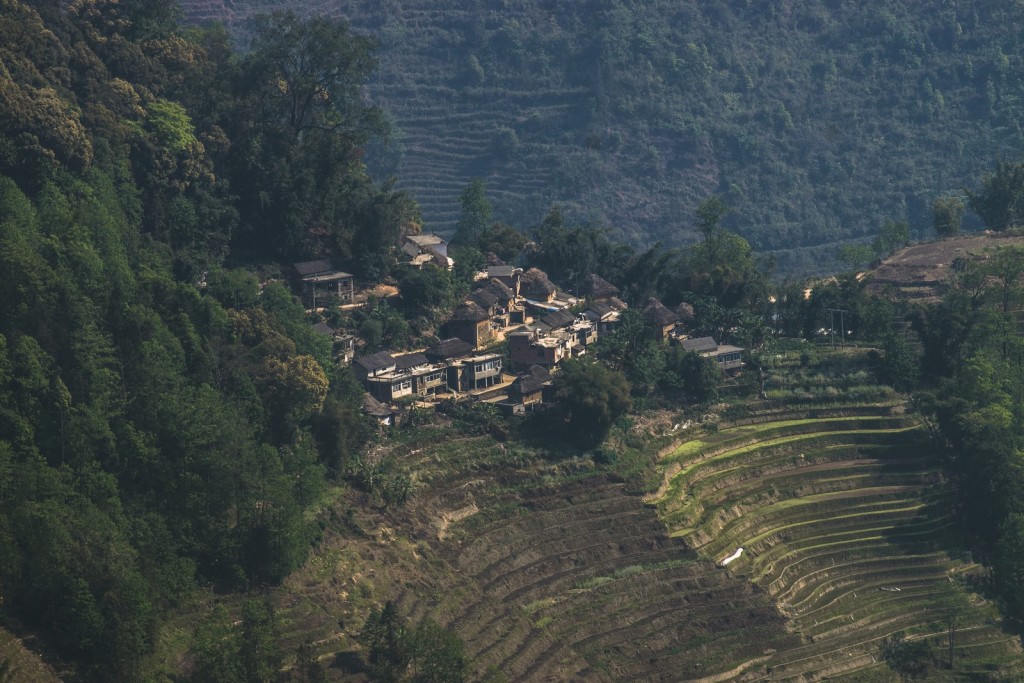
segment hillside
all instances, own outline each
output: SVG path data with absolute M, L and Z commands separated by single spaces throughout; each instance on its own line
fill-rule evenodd
M 720 194 L 734 210 L 727 223 L 760 250 L 776 251 L 782 269 L 816 271 L 827 268 L 837 242 L 871 236 L 885 219 L 907 220 L 918 237 L 930 233 L 930 203 L 936 196 L 971 184 L 999 158 L 1015 159 L 1024 146 L 1018 122 L 1024 86 L 1019 77 L 1024 51 L 1017 27 L 1024 19 L 1020 3 L 947 2 L 899 3 L 883 0 L 860 3 L 721 1 L 716 3 L 602 0 L 574 3 L 410 0 L 401 2 L 342 0 L 182 0 L 190 20 L 221 19 L 243 37 L 253 13 L 288 7 L 304 15 L 321 13 L 348 18 L 354 27 L 379 41 L 379 72 L 369 91 L 396 122 L 395 146 L 378 166 L 394 171 L 420 204 L 430 230 L 451 230 L 459 215 L 459 194 L 471 178 L 485 178 L 497 218 L 522 226 L 534 224 L 555 201 L 580 217 L 611 226 L 614 237 L 636 243 L 692 241 L 692 210 L 707 194 Z
M 431 618 L 461 634 L 479 681 L 492 666 L 510 681 L 804 681 L 829 680 L 896 681 L 899 662 L 883 665 L 890 642 L 919 643 L 928 653 L 926 681 L 1016 680 L 1022 661 L 1020 644 L 984 592 L 984 570 L 971 562 L 953 513 L 954 491 L 919 416 L 906 411 L 898 394 L 866 378 L 866 352 L 811 350 L 782 352 L 770 370 L 768 399 L 738 402 L 699 425 L 672 411 L 646 415 L 631 432 L 614 438 L 620 461 L 610 466 L 539 451 L 515 440 L 502 442 L 437 414 L 417 427 L 399 430 L 375 455 L 414 472 L 414 494 L 405 506 L 372 511 L 359 495 L 339 498 L 330 514 L 331 530 L 303 568 L 270 593 L 287 650 L 310 641 L 330 680 L 361 680 L 351 664 L 359 650 L 358 632 L 369 608 L 390 599 L 412 623 Z M 622 481 L 631 461 L 664 477 Z M 955 612 L 954 672 L 946 669 L 949 620 Z M 746 552 L 726 569 L 716 565 L 739 546 Z
M 936 303 L 949 286 L 949 279 L 958 265 L 966 261 L 979 260 L 1001 248 L 1024 244 L 1024 238 L 1017 236 L 986 236 L 972 235 L 917 244 L 905 248 L 885 259 L 876 267 L 865 274 L 868 291 L 874 294 L 913 303 Z

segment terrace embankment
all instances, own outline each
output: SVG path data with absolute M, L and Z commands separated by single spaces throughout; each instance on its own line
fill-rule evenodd
M 784 616 L 771 603 L 766 593 L 751 583 L 722 572 L 679 541 L 669 537 L 653 509 L 618 483 L 599 476 L 573 482 L 518 491 L 516 514 L 488 515 L 486 505 L 478 518 L 465 521 L 452 535 L 443 554 L 466 583 L 456 599 L 429 606 L 411 594 L 404 597 L 409 612 L 428 611 L 459 631 L 465 637 L 468 652 L 480 666 L 494 665 L 511 680 L 662 680 L 699 679 L 751 668 L 778 650 L 799 646 L 801 639 L 787 630 Z
M 952 515 L 951 492 L 922 425 L 914 416 L 884 405 L 796 419 L 773 419 L 720 429 L 684 442 L 660 457 L 666 483 L 650 498 L 673 538 L 681 538 L 703 558 L 720 562 L 742 548 L 744 552 L 721 571 L 748 581 L 767 592 L 787 618 L 787 624 L 802 640 L 798 646 L 779 650 L 743 675 L 754 680 L 824 680 L 852 671 L 880 665 L 883 640 L 899 633 L 910 639 L 929 639 L 945 648 L 952 593 L 960 593 L 970 606 L 959 618 L 951 676 L 1016 669 L 1020 659 L 1019 639 L 1002 630 L 996 610 L 979 596 L 965 590 L 963 578 L 979 570 L 963 550 Z

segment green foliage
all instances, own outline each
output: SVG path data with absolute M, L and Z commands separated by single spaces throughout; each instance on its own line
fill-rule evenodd
M 462 683 L 468 679 L 468 663 L 463 642 L 456 634 L 442 627 L 430 619 L 425 619 L 413 627 L 400 615 L 392 602 L 387 602 L 382 609 L 372 609 L 357 638 L 366 649 L 365 659 L 374 680 L 415 683 Z M 498 680 L 492 673 L 489 680 Z
M 533 231 L 539 249 L 531 258 L 531 262 L 549 274 L 553 281 L 563 283 L 571 292 L 575 292 L 579 285 L 588 274 L 598 272 L 610 280 L 617 281 L 632 253 L 632 249 L 624 245 L 613 243 L 608 236 L 607 231 L 585 225 L 566 225 L 564 215 L 558 206 L 551 209 L 543 220 Z
M 938 197 L 932 202 L 932 213 L 934 230 L 938 237 L 949 237 L 957 235 L 960 231 L 966 205 L 961 197 L 953 195 Z
M 665 369 L 660 381 L 660 386 L 668 392 L 683 393 L 694 401 L 702 403 L 715 402 L 718 398 L 718 389 L 722 373 L 714 360 L 703 358 L 697 353 L 685 351 L 681 346 L 672 346 L 665 354 Z
M 156 635 L 169 610 L 187 603 L 199 584 L 240 589 L 279 581 L 303 562 L 320 529 L 306 514 L 323 500 L 327 467 L 335 474 L 369 438 L 350 379 L 332 365 L 330 341 L 313 332 L 300 302 L 280 283 L 263 288 L 247 269 L 221 269 L 238 216 L 246 212 L 273 220 L 261 204 L 288 206 L 294 186 L 249 184 L 248 163 L 266 162 L 274 177 L 283 160 L 331 162 L 302 171 L 330 176 L 331 209 L 345 214 L 349 245 L 361 229 L 364 247 L 346 253 L 368 269 L 385 268 L 397 234 L 414 208 L 397 192 L 369 181 L 357 157 L 330 155 L 366 142 L 375 110 L 361 104 L 361 83 L 370 66 L 366 42 L 349 40 L 326 21 L 315 26 L 283 20 L 292 37 L 310 34 L 310 45 L 333 48 L 316 58 L 339 81 L 327 103 L 317 99 L 289 138 L 259 136 L 282 131 L 282 102 L 259 89 L 273 45 L 237 60 L 217 30 L 177 35 L 175 2 L 82 2 L 65 9 L 13 0 L 4 5 L 0 46 L 0 109 L 0 343 L 0 573 L 5 615 L 30 629 L 83 680 L 148 680 Z M 196 632 L 198 680 L 276 680 L 280 663 L 273 613 L 265 606 L 247 606 L 238 630 L 219 612 Z M 309 89 L 303 75 L 288 71 L 291 84 Z M 390 231 L 386 239 L 370 239 L 384 223 Z
M 889 384 L 899 391 L 910 391 L 916 386 L 920 375 L 920 362 L 904 338 L 894 333 L 890 333 L 884 338 L 883 352 L 880 362 L 880 378 L 882 382 Z
M 457 281 L 455 273 L 430 264 L 420 269 L 405 268 L 398 270 L 398 284 L 401 295 L 402 306 L 410 317 L 421 316 L 432 319 L 444 319 L 469 289 L 465 284 Z
M 909 244 L 910 240 L 910 234 L 909 225 L 904 222 L 897 222 L 889 220 L 883 223 L 876 238 L 872 243 L 872 247 L 877 257 L 882 258 L 890 255 L 899 249 Z
M 907 678 L 916 679 L 926 679 L 937 663 L 937 656 L 933 644 L 927 639 L 907 640 L 904 634 L 901 632 L 884 639 L 882 649 L 882 658 L 891 668 Z
M 598 345 L 598 355 L 613 368 L 622 371 L 629 381 L 633 391 L 642 394 L 650 393 L 659 381 L 665 361 L 663 348 L 654 338 L 640 311 L 634 308 L 624 312 L 614 330 L 609 334 L 601 335 Z
M 460 197 L 462 212 L 453 241 L 454 243 L 471 245 L 476 243 L 482 236 L 492 223 L 492 210 L 491 205 L 486 196 L 486 187 L 484 181 L 480 179 L 475 179 L 466 186 Z
M 554 382 L 554 395 L 564 427 L 572 439 L 586 447 L 597 447 L 617 419 L 626 413 L 631 407 L 630 386 L 624 375 L 601 364 L 579 360 L 565 362 Z
M 979 215 L 987 228 L 996 231 L 1003 231 L 1024 225 L 1024 163 L 1011 163 L 999 161 L 994 170 L 983 177 L 981 187 L 978 191 L 965 190 L 970 208 Z

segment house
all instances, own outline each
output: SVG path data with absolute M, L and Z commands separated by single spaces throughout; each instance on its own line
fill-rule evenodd
M 548 303 L 554 300 L 557 294 L 557 288 L 548 278 L 547 274 L 536 268 L 531 268 L 522 274 L 519 289 L 519 295 L 527 299 L 537 302 L 544 303 Z
M 482 284 L 470 295 L 469 299 L 486 310 L 495 326 L 499 328 L 504 328 L 511 324 L 521 324 L 525 322 L 525 308 L 518 302 L 518 298 L 511 288 L 496 278 L 492 278 Z
M 541 317 L 540 322 L 550 330 L 557 330 L 567 328 L 573 324 L 576 320 L 576 316 L 568 310 L 563 309 L 551 312 Z
M 488 313 L 476 303 L 468 302 L 456 308 L 446 325 L 446 334 L 464 340 L 475 348 L 483 345 L 490 341 L 493 337 Z
M 515 297 L 520 296 L 521 279 L 523 274 L 523 270 L 517 267 L 502 264 L 498 265 L 489 265 L 486 272 L 489 280 L 496 279 L 510 289 Z
M 312 261 L 293 263 L 294 276 L 301 289 L 302 301 L 313 309 L 331 302 L 343 304 L 352 302 L 354 295 L 354 275 L 336 270 L 330 260 L 326 259 Z
M 474 347 L 465 341 L 459 338 L 448 338 L 440 342 L 436 345 L 427 349 L 424 354 L 431 362 L 438 363 L 449 363 L 469 355 L 473 352 Z
M 580 315 L 575 320 L 566 330 L 573 338 L 576 344 L 583 348 L 590 346 L 596 343 L 598 338 L 597 327 L 585 315 Z M 580 353 L 576 355 L 582 355 L 582 351 Z
M 393 402 L 403 397 L 414 395 L 412 373 L 405 371 L 392 370 L 365 379 L 364 384 L 371 395 L 378 400 L 389 403 Z
M 432 395 L 446 390 L 446 363 L 434 363 L 429 360 L 424 353 L 411 353 L 396 357 L 397 372 L 408 374 L 412 380 L 412 393 L 421 396 Z
M 657 298 L 650 297 L 642 309 L 643 318 L 651 330 L 656 340 L 664 342 L 668 340 L 673 332 L 678 321 L 678 316 L 660 302 Z
M 573 347 L 578 343 L 569 334 L 557 335 L 543 332 L 537 329 L 524 328 L 508 335 L 509 351 L 510 360 L 514 368 L 527 368 L 533 365 L 539 365 L 550 370 L 566 359 L 573 357 L 574 353 Z
M 356 338 L 352 335 L 342 333 L 334 329 L 327 322 L 320 322 L 312 326 L 313 330 L 318 333 L 332 338 L 332 354 L 334 359 L 339 362 L 347 365 L 353 361 L 355 354 L 355 342 Z
M 681 345 L 686 351 L 695 352 L 705 358 L 711 358 L 715 360 L 722 371 L 729 371 L 743 367 L 742 356 L 744 348 L 728 345 L 720 345 L 711 337 L 701 337 L 699 338 L 682 340 Z
M 377 353 L 364 356 L 356 359 L 353 363 L 353 369 L 358 379 L 364 382 L 368 379 L 392 372 L 398 368 L 395 359 L 386 351 L 382 351 Z
M 394 357 L 394 368 L 368 376 L 363 381 L 369 392 L 378 400 L 390 403 L 407 396 L 429 396 L 447 390 L 447 363 L 435 363 L 429 360 L 424 353 L 410 353 Z
M 692 323 L 695 319 L 695 312 L 694 307 L 690 304 L 682 301 L 674 310 L 681 323 Z
M 620 293 L 619 289 L 596 274 L 590 273 L 584 280 L 580 288 L 580 295 L 592 301 L 599 301 L 617 297 Z
M 367 393 L 363 398 L 361 409 L 362 414 L 366 415 L 375 419 L 381 426 L 394 426 L 398 413 L 389 406 L 382 403 Z
M 501 383 L 502 379 L 503 362 L 502 355 L 495 353 L 488 353 L 463 358 L 449 364 L 448 369 L 447 382 L 450 389 L 457 391 L 473 391 L 487 388 Z
M 454 267 L 454 260 L 448 256 L 447 242 L 438 235 L 430 233 L 408 235 L 404 237 L 401 249 L 404 254 L 410 258 L 409 265 L 419 269 L 431 262 L 436 266 L 450 270 Z
M 599 335 L 609 334 L 615 329 L 621 318 L 622 311 L 617 308 L 608 301 L 601 301 L 590 304 L 583 314 L 595 326 Z

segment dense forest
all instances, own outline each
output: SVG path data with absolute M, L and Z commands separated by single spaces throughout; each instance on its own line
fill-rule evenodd
M 0 313 L 0 587 L 4 619 L 39 633 L 59 658 L 95 680 L 140 680 L 162 616 L 202 584 L 240 590 L 278 581 L 303 562 L 321 530 L 309 514 L 348 456 L 369 434 L 347 371 L 334 365 L 328 338 L 313 332 L 301 304 L 275 276 L 286 256 L 307 254 L 311 228 L 363 276 L 388 268 L 391 245 L 416 214 L 410 200 L 366 176 L 359 149 L 382 129 L 379 111 L 363 102 L 360 88 L 372 65 L 367 41 L 353 39 L 324 22 L 302 23 L 284 15 L 269 19 L 244 59 L 235 55 L 220 30 L 182 32 L 173 3 L 90 0 L 71 4 L 4 0 L 0 17 Z M 263 264 L 263 285 L 251 271 L 229 269 L 240 260 Z M 308 59 L 306 70 L 287 66 Z
M 189 0 L 182 3 L 192 20 L 221 19 L 239 36 L 248 34 L 252 13 L 287 6 L 301 13 L 342 17 L 379 42 L 381 66 L 369 90 L 394 118 L 397 132 L 387 154 L 375 154 L 379 167 L 398 171 L 402 183 L 419 202 L 430 230 L 451 230 L 459 217 L 458 193 L 474 177 L 487 179 L 498 219 L 523 226 L 538 222 L 552 203 L 561 203 L 571 217 L 610 227 L 617 240 L 642 245 L 691 243 L 694 210 L 708 195 L 717 194 L 735 208 L 728 224 L 759 250 L 777 252 L 781 270 L 807 273 L 834 267 L 835 243 L 868 239 L 886 219 L 908 223 L 917 238 L 929 234 L 931 200 L 970 185 L 998 157 L 1013 159 L 1024 149 L 1019 123 L 1022 99 L 1022 6 L 1012 2 L 873 2 L 851 3 L 728 0 L 700 2 L 596 0 L 570 3 L 465 1 L 357 2 L 346 0 Z

